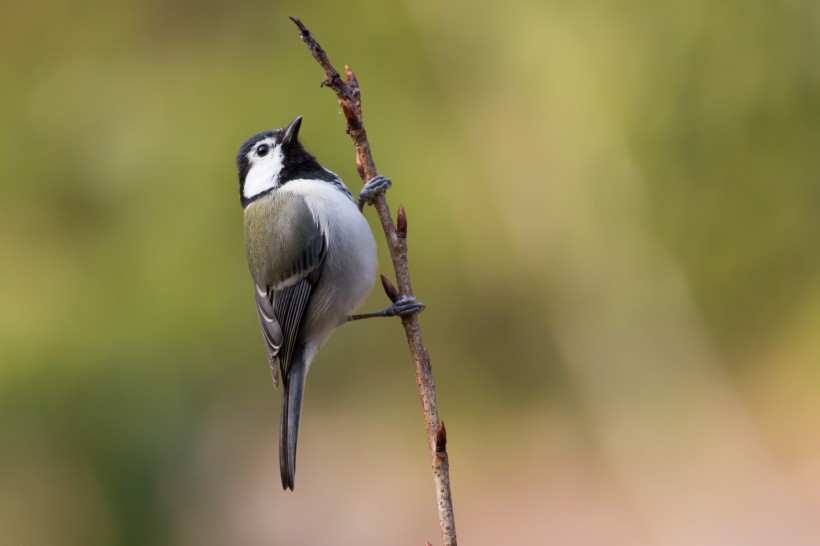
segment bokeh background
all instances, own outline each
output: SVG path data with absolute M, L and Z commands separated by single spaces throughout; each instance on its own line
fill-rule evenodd
M 309 378 L 295 494 L 280 490 L 277 443 L 279 395 L 272 389 L 246 267 L 234 156 L 244 138 L 303 115 L 302 141 L 356 191 L 360 187 L 343 118 L 287 15 L 300 16 L 340 66 L 351 63 L 363 86 L 365 117 L 379 170 L 395 179 L 388 201 L 408 208 L 413 286 L 429 309 L 421 316 L 448 430 L 457 525 L 463 545 L 820 545 L 820 4 L 816 0 L 624 2 L 511 0 L 480 5 L 463 1 L 238 2 L 37 0 L 2 3 L 0 53 L 0 543 L 34 546 L 419 544 L 438 538 L 433 486 L 421 413 L 402 330 L 396 321 L 359 322 L 339 330 L 320 353 Z M 364 305 L 372 311 L 387 304 L 380 289 Z M 390 272 L 382 244 L 382 272 Z

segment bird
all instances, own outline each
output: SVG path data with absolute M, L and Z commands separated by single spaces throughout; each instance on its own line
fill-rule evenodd
M 297 442 L 307 373 L 318 351 L 336 328 L 352 320 L 375 317 L 406 316 L 420 311 L 424 306 L 413 298 L 402 298 L 385 310 L 359 315 L 352 315 L 370 292 L 377 273 L 377 255 L 375 238 L 361 210 L 392 185 L 389 178 L 378 175 L 367 181 L 357 201 L 339 177 L 321 165 L 298 140 L 302 117 L 298 115 L 286 128 L 270 130 L 254 135 L 242 144 L 236 157 L 241 203 L 244 210 L 244 233 L 249 270 L 254 284 L 255 301 L 274 386 L 283 385 L 279 442 L 280 468 L 283 490 L 294 490 Z

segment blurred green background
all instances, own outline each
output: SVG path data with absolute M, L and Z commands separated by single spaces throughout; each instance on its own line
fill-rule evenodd
M 353 152 L 335 101 L 287 15 L 302 17 L 339 67 L 351 63 L 363 88 L 365 116 L 378 169 L 395 180 L 388 201 L 408 208 L 413 287 L 429 309 L 421 316 L 448 430 L 457 525 L 462 544 L 663 545 L 820 544 L 820 4 L 816 0 L 690 2 L 517 0 L 479 5 L 462 1 L 238 2 L 37 0 L 3 4 L 0 22 L 0 458 L 0 543 L 39 545 L 215 545 L 415 544 L 438 538 L 432 479 L 412 367 L 398 321 L 371 321 L 342 327 L 319 354 L 308 383 L 295 494 L 281 492 L 278 473 L 278 397 L 271 385 L 246 267 L 234 156 L 246 137 L 303 115 L 302 140 L 357 192 Z M 364 306 L 371 311 L 387 304 L 378 288 Z M 391 273 L 380 234 L 382 272 Z

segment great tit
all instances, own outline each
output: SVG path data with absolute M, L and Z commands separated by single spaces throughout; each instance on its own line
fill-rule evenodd
M 244 217 L 245 242 L 257 309 L 274 384 L 278 388 L 280 377 L 283 385 L 280 437 L 280 469 L 283 488 L 293 490 L 297 441 L 306 375 L 317 352 L 336 327 L 354 319 L 378 316 L 405 316 L 423 309 L 423 305 L 410 298 L 401 300 L 384 311 L 351 317 L 372 287 L 378 269 L 374 237 L 360 207 L 388 188 L 391 181 L 381 175 L 370 179 L 362 191 L 359 206 L 340 178 L 322 166 L 299 142 L 298 135 L 302 119 L 300 115 L 285 128 L 260 133 L 247 140 L 240 148 L 236 159 Z

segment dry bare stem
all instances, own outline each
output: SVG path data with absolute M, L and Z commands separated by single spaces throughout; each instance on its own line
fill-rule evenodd
M 442 541 L 444 546 L 457 546 L 449 476 L 449 463 L 446 448 L 446 430 L 438 415 L 435 387 L 432 375 L 429 355 L 424 345 L 417 314 L 401 318 L 414 364 L 416 380 L 423 410 L 435 482 Z M 352 70 L 346 66 L 344 80 L 330 62 L 327 55 L 309 30 L 297 19 L 290 17 L 300 30 L 300 36 L 316 60 L 324 69 L 326 78 L 321 85 L 332 88 L 347 122 L 347 130 L 356 149 L 356 162 L 358 172 L 364 183 L 377 175 L 362 117 L 361 94 L 358 82 Z M 382 282 L 386 293 L 392 301 L 413 296 L 407 257 L 407 218 L 403 207 L 399 207 L 396 224 L 394 224 L 384 193 L 376 197 L 374 205 L 386 237 L 396 277 L 398 288 L 394 287 L 386 277 L 382 276 Z

